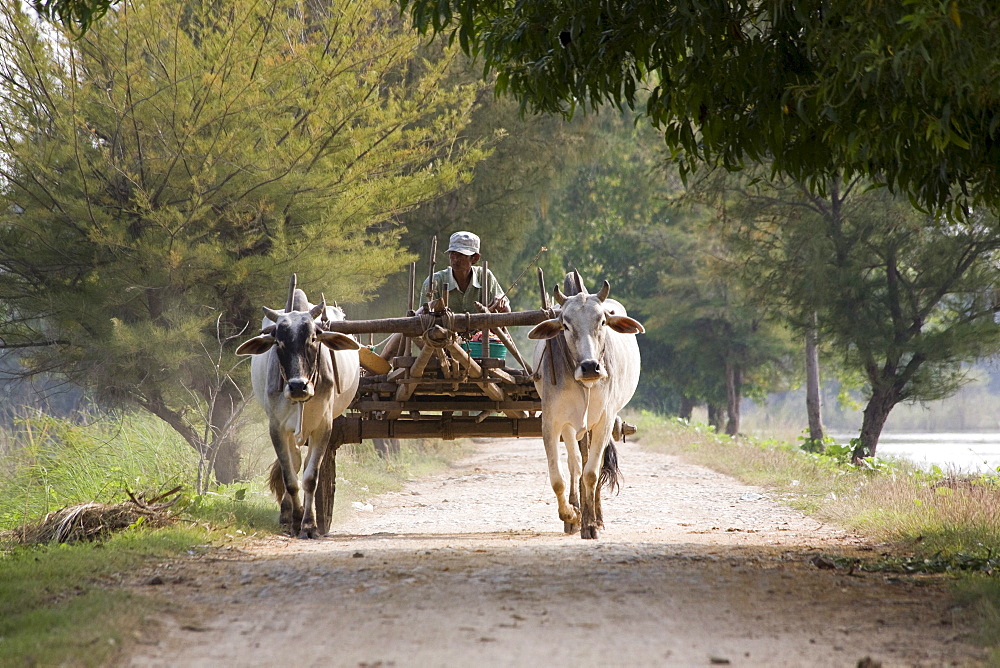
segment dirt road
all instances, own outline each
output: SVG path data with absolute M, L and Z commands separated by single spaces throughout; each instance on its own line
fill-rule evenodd
M 763 492 L 708 470 L 626 444 L 619 455 L 626 481 L 619 495 L 604 500 L 605 530 L 597 542 L 564 535 L 547 479 L 541 442 L 528 439 L 482 443 L 476 453 L 442 475 L 410 482 L 403 491 L 373 498 L 322 541 L 271 538 L 227 559 L 199 559 L 163 567 L 154 585 L 142 588 L 176 602 L 178 615 L 160 620 L 123 665 L 139 667 L 214 666 L 854 666 L 867 657 L 886 666 L 978 666 L 984 651 L 969 643 L 964 611 L 950 606 L 946 581 L 936 578 L 861 574 L 820 568 L 812 562 L 817 555 L 871 549 L 853 537 L 786 508 Z

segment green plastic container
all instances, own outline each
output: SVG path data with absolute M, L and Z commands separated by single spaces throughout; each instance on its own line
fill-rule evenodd
M 499 359 L 505 359 L 507 351 L 506 347 L 501 343 L 495 343 L 491 342 L 489 345 L 489 357 Z M 482 357 L 482 347 L 481 342 L 462 342 L 461 347 L 468 352 L 473 358 Z

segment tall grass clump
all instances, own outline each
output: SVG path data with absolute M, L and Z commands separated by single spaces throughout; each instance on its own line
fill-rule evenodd
M 2 439 L 4 451 L 0 471 L 0 529 L 9 529 L 39 518 L 64 506 L 91 501 L 109 503 L 128 499 L 127 492 L 155 491 L 189 483 L 197 470 L 197 456 L 181 438 L 161 421 L 142 415 L 104 416 L 84 422 L 70 420 L 33 412 L 25 412 L 5 432 Z

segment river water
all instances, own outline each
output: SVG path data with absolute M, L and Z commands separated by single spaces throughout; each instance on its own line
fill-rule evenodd
M 904 457 L 926 468 L 936 465 L 945 470 L 954 470 L 964 472 L 996 472 L 1000 464 L 1000 432 L 951 432 L 945 433 L 893 432 L 883 432 L 879 440 L 877 455 Z M 846 443 L 858 434 L 832 434 L 833 438 L 839 443 Z

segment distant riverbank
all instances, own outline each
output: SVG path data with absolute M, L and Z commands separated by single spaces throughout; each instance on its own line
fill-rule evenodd
M 955 470 L 963 472 L 996 472 L 1000 464 L 1000 432 L 947 432 L 943 433 L 899 432 L 883 432 L 879 440 L 877 455 L 904 457 L 923 467 L 928 468 L 935 465 L 945 470 Z M 847 443 L 858 434 L 831 434 L 838 443 Z

